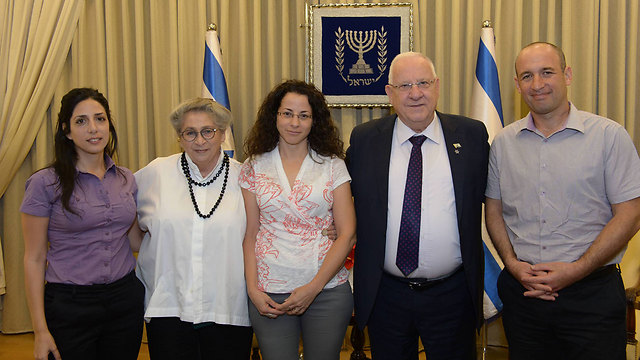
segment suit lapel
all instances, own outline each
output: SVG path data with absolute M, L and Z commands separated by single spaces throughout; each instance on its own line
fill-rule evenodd
M 458 224 L 461 224 L 461 220 L 463 204 L 463 192 L 465 176 L 464 177 L 465 165 L 464 163 L 465 153 L 464 143 L 465 144 L 463 132 L 459 130 L 452 118 L 445 114 L 438 113 L 438 116 L 441 122 L 451 169 L 453 183 L 456 203 L 456 208 L 458 220 Z
M 389 165 L 392 141 L 394 124 L 395 124 L 396 115 L 391 115 L 384 118 L 379 122 L 378 131 L 375 138 L 374 137 L 372 155 L 374 159 L 379 159 L 375 163 L 374 173 L 377 178 L 374 182 L 378 184 L 378 193 L 382 204 L 385 204 L 385 209 L 388 202 L 389 172 Z

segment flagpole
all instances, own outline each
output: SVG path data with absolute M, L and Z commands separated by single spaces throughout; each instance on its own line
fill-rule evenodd
M 205 34 L 205 57 L 203 69 L 202 97 L 210 98 L 230 110 L 230 101 L 223 68 L 222 59 L 222 52 L 217 30 L 217 25 L 214 23 L 210 23 Z M 222 150 L 232 158 L 235 154 L 235 144 L 233 134 L 233 124 L 225 131 L 225 139 L 222 144 Z
M 309 23 L 310 23 L 310 5 L 308 0 L 305 0 L 305 15 L 304 30 L 306 35 L 305 38 L 305 82 L 309 83 L 310 77 L 310 73 L 309 69 L 310 61 L 310 37 L 312 36 Z
M 473 84 L 470 116 L 483 122 L 487 129 L 490 143 L 503 126 L 503 117 L 498 74 L 495 58 L 495 38 L 491 20 L 483 20 L 478 50 L 478 54 Z M 482 232 L 485 263 L 485 281 L 483 301 L 483 312 L 484 318 L 482 330 L 482 359 L 486 358 L 488 343 L 488 324 L 489 320 L 499 315 L 502 308 L 502 303 L 497 292 L 497 278 L 503 266 L 489 238 L 484 221 L 482 221 Z

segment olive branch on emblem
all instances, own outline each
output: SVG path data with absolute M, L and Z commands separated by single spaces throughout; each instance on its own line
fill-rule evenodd
M 344 68 L 344 31 L 341 30 L 341 27 L 338 27 L 337 31 L 334 32 L 336 36 L 335 52 L 336 68 L 339 72 L 340 75 L 346 83 L 346 80 L 343 75 L 342 72 Z
M 380 31 L 378 31 L 378 46 L 377 44 L 378 52 L 378 63 L 379 61 L 378 70 L 380 71 L 380 75 L 376 79 L 375 81 L 379 80 L 384 73 L 387 67 L 386 65 L 387 57 L 386 58 L 387 52 L 387 48 L 386 41 L 387 31 L 384 30 L 384 26 L 382 26 Z

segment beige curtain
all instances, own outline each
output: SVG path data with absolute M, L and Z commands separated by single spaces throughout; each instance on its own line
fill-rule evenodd
M 126 0 L 85 0 L 59 80 L 38 81 L 29 96 L 46 90 L 54 95 L 39 101 L 40 109 L 27 119 L 44 119 L 44 126 L 28 127 L 38 134 L 35 138 L 16 133 L 9 137 L 3 134 L 1 148 L 9 147 L 8 140 L 19 141 L 30 151 L 24 162 L 16 160 L 17 173 L 6 178 L 8 186 L 0 202 L 0 236 L 4 241 L 7 283 L 1 330 L 5 332 L 29 331 L 30 325 L 22 288 L 22 239 L 19 227 L 19 209 L 25 180 L 31 173 L 51 160 L 52 135 L 61 96 L 72 87 L 93 86 L 104 92 L 111 104 L 119 137 L 119 163 L 136 171 L 157 156 L 164 156 L 179 151 L 176 137 L 167 119 L 170 109 L 180 101 L 200 94 L 205 32 L 208 22 L 215 22 L 218 26 L 234 122 L 234 129 L 239 161 L 244 157 L 241 145 L 264 95 L 276 84 L 287 78 L 305 79 L 305 3 L 300 0 Z M 513 63 L 518 50 L 529 42 L 540 40 L 554 42 L 566 50 L 568 64 L 574 68 L 574 82 L 570 89 L 570 98 L 579 108 L 607 116 L 623 124 L 632 135 L 636 146 L 640 145 L 640 126 L 636 125 L 638 94 L 639 7 L 636 0 L 412 0 L 414 27 L 414 50 L 425 53 L 434 60 L 441 82 L 439 110 L 466 115 L 470 113 L 470 97 L 482 20 L 491 19 L 495 26 L 496 48 L 505 122 L 510 123 L 528 112 L 515 89 Z M 345 108 L 331 110 L 347 143 L 350 131 L 356 125 L 387 114 L 390 110 L 378 108 Z M 16 18 L 6 11 L 21 6 L 24 0 L 1 0 L 2 37 L 8 36 L 6 19 Z M 623 263 L 637 273 L 638 246 L 632 244 Z M 51 11 L 47 19 L 29 18 L 25 20 L 32 28 L 40 28 L 40 22 L 59 21 L 59 12 Z M 14 62 L 3 39 L 0 64 Z M 323 1 L 309 3 L 362 3 L 366 1 Z M 8 174 L 2 162 L 2 176 Z M 0 72 L 0 82 L 8 75 Z
M 12 205 L 19 204 L 20 191 L 11 183 L 33 145 L 38 131 L 42 124 L 55 89 L 52 85 L 58 83 L 82 7 L 83 2 L 78 0 L 42 1 L 1 1 L 0 6 L 0 22 L 3 28 L 0 37 L 0 48 L 2 52 L 0 59 L 0 88 L 4 92 L 0 98 L 0 166 L 2 173 L 0 180 L 0 195 L 3 199 L 2 207 L 7 200 Z M 18 312 L 3 311 L 3 322 L 11 323 L 15 319 L 21 323 L 29 320 L 25 315 L 25 303 L 23 287 L 21 235 L 15 217 L 18 209 L 12 206 L 9 211 L 3 211 L 5 218 L 14 220 L 5 223 L 0 238 L 5 239 L 3 243 L 6 254 L 8 276 L 4 272 L 2 253 L 0 250 L 0 295 L 6 291 L 3 300 L 4 309 L 18 309 Z M 4 194 L 7 189 L 11 189 L 11 193 Z

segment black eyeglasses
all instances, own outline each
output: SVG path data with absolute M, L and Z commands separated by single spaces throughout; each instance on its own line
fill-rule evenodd
M 214 128 L 202 128 L 199 132 L 193 129 L 188 129 L 179 134 L 182 139 L 188 142 L 192 142 L 196 139 L 198 134 L 200 134 L 204 140 L 211 140 L 215 135 L 218 129 Z

